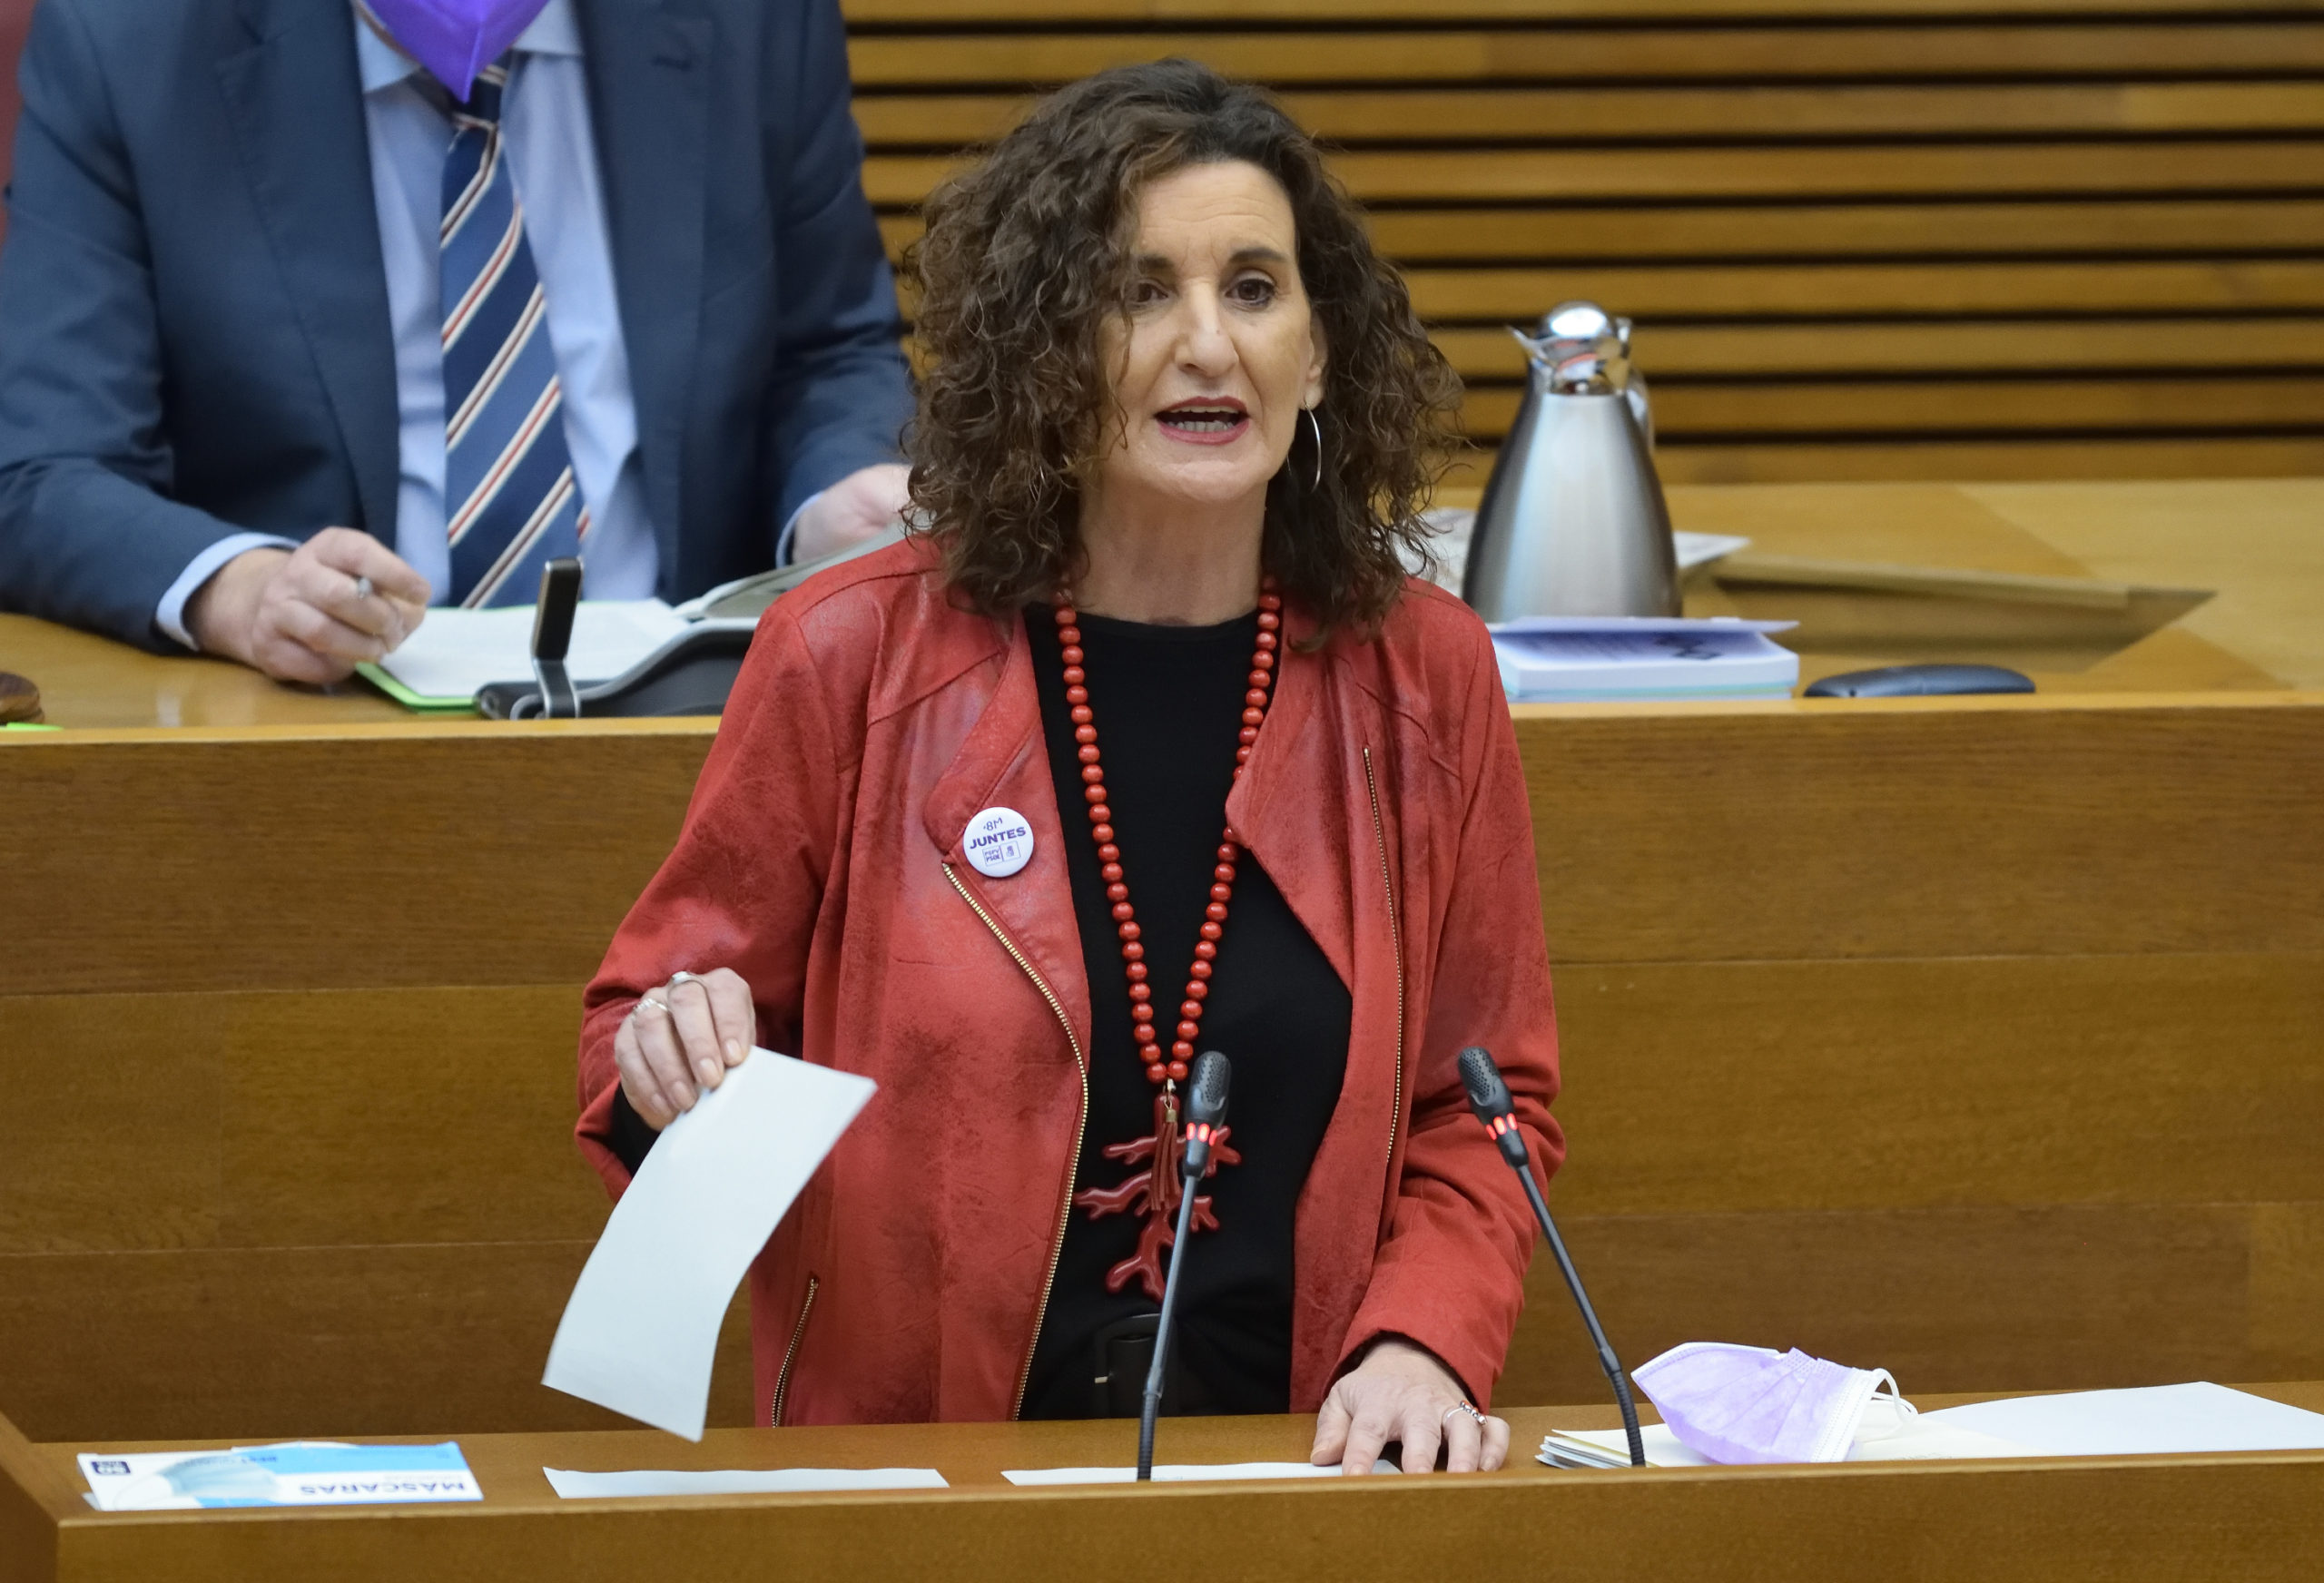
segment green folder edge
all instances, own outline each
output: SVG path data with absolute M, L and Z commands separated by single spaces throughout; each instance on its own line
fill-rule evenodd
M 379 665 L 369 662 L 357 664 L 356 672 L 395 702 L 413 711 L 422 713 L 474 713 L 473 696 L 434 696 L 417 693 Z

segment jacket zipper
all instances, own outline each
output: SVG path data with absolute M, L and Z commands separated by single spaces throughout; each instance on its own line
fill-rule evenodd
M 789 1379 L 819 1288 L 819 1278 L 810 1273 L 804 1300 L 779 1371 L 771 1405 L 770 1427 L 781 1427 Z
M 950 862 L 941 864 L 948 880 L 1044 997 L 1064 1030 L 1074 1057 L 1080 1083 L 1080 1104 L 1069 1167 L 1056 1221 L 1057 1228 L 1042 1288 L 1033 1339 L 1021 1369 L 1010 1415 L 1012 1421 L 1019 1416 L 1054 1281 L 1071 1211 L 1072 1184 L 1083 1142 L 1089 1101 L 1088 1062 L 1062 1004 L 1034 966 L 960 879 Z
M 1371 809 L 1389 914 L 1396 982 L 1397 1008 L 1393 1101 L 1387 1150 L 1387 1161 L 1392 1166 L 1401 1119 L 1405 1011 L 1405 990 L 1401 945 L 1401 931 L 1371 750 L 1367 744 L 1363 752 Z

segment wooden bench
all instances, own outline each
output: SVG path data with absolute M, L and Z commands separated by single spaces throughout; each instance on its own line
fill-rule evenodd
M 1323 136 L 1469 388 L 1466 427 L 1489 446 L 1506 429 L 1522 381 L 1521 356 L 1502 328 L 1583 296 L 1637 320 L 1669 481 L 2297 474 L 2324 469 L 2324 8 L 2161 0 L 845 0 L 868 187 L 895 248 L 917 233 L 913 205 L 969 146 L 1004 131 L 1034 93 L 1109 65 L 1181 54 L 1275 87 L 1302 123 Z

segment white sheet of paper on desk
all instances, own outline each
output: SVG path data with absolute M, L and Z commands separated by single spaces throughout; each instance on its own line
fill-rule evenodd
M 543 1383 L 695 1441 L 702 1437 L 719 1328 L 738 1283 L 787 1209 L 876 1088 L 872 1080 L 757 1049 L 662 1134 L 611 1216 L 573 1292 L 550 1352 Z
M 1341 1477 L 1343 1470 L 1339 1465 L 1319 1466 L 1303 1462 L 1261 1461 L 1218 1465 L 1186 1464 L 1156 1465 L 1152 1470 L 1152 1481 L 1166 1482 Z M 1012 1484 L 1027 1486 L 1122 1483 L 1136 1482 L 1135 1467 L 1083 1467 L 1009 1470 L 1002 1475 Z M 1374 1463 L 1374 1474 L 1393 1474 L 1401 1470 L 1396 1464 L 1384 1459 Z
M 1934 1422 L 1925 1414 L 1896 1434 L 1855 1442 L 1846 1461 L 1928 1460 L 2024 1458 L 2041 1454 L 2032 1447 L 1963 1425 Z
M 1947 1409 L 1924 1415 L 1924 1420 L 2017 1441 L 2046 1456 L 2189 1453 L 2324 1448 L 2324 1415 L 2215 1384 L 2194 1382 L 2168 1386 L 2109 1390 L 2006 1399 Z
M 569 1499 L 773 1493 L 796 1493 L 882 1490 L 948 1488 L 947 1482 L 936 1470 L 903 1468 L 860 1470 L 798 1468 L 766 1470 L 662 1470 L 593 1472 L 546 1468 L 542 1470 L 559 1497 Z
M 532 676 L 531 643 L 537 610 L 530 605 L 472 610 L 449 607 L 429 609 L 421 624 L 397 651 L 379 662 L 381 667 L 413 693 L 429 698 L 468 698 L 490 683 L 527 680 Z M 572 681 L 582 684 L 617 678 L 689 624 L 662 600 L 649 599 L 639 601 L 584 601 L 577 605 L 566 663 Z

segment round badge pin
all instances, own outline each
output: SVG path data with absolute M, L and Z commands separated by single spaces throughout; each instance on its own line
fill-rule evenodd
M 1016 811 L 1001 805 L 982 810 L 970 821 L 962 837 L 963 850 L 970 864 L 987 878 L 1005 878 L 1018 873 L 1030 860 L 1035 843 L 1029 821 Z

